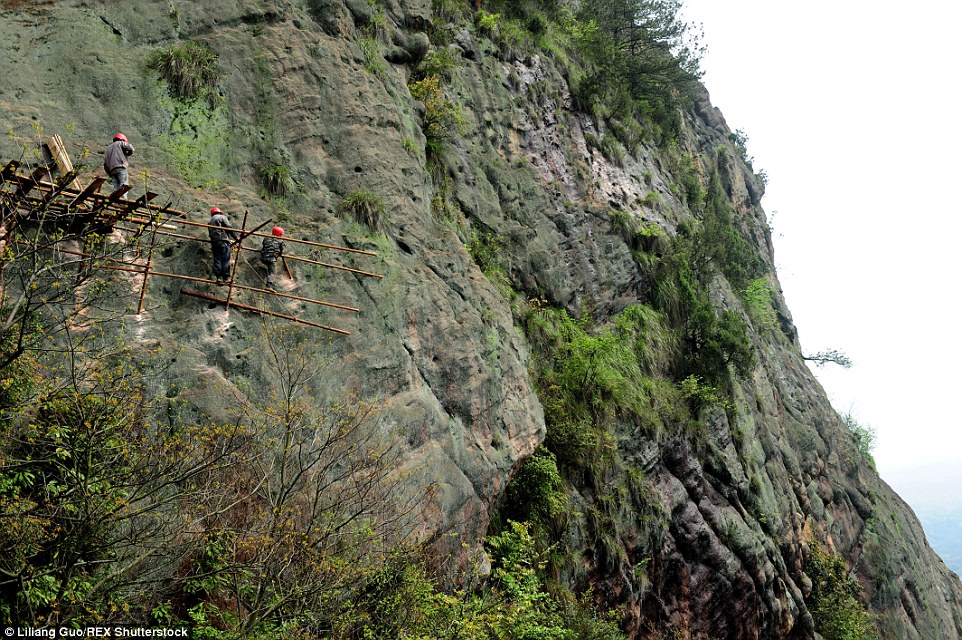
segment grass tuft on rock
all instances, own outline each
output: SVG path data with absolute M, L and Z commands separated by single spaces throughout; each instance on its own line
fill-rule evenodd
M 338 213 L 343 217 L 350 217 L 359 223 L 365 225 L 375 232 L 381 231 L 386 218 L 386 211 L 382 199 L 375 194 L 362 190 L 357 190 L 342 198 L 338 206 Z

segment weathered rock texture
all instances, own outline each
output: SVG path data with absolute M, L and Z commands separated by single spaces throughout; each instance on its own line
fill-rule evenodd
M 458 532 L 469 545 L 478 545 L 511 474 L 545 437 L 544 417 L 528 374 L 529 354 L 508 303 L 475 264 L 465 245 L 469 231 L 501 237 L 499 260 L 516 290 L 574 310 L 587 307 L 600 319 L 648 297 L 651 285 L 608 218 L 611 206 L 655 223 L 671 234 L 692 215 L 672 185 L 677 181 L 663 152 L 643 145 L 618 168 L 586 143 L 585 133 L 598 133 L 590 117 L 575 113 L 563 74 L 547 59 L 500 60 L 485 40 L 459 35 L 454 86 L 468 118 L 468 131 L 445 155 L 452 195 L 468 220 L 441 221 L 431 213 L 435 187 L 426 165 L 420 107 L 406 88 L 412 66 L 427 52 L 431 10 L 429 0 L 387 0 L 382 72 L 368 72 L 358 40 L 372 8 L 363 0 L 58 1 L 28 2 L 0 1 L 0 108 L 7 128 L 29 137 L 34 122 L 53 134 L 72 130 L 71 149 L 86 141 L 96 152 L 119 129 L 138 147 L 131 174 L 203 221 L 214 203 L 237 218 L 280 221 L 295 237 L 375 250 L 377 260 L 323 253 L 320 258 L 387 274 L 381 282 L 321 269 L 294 268 L 300 294 L 361 307 L 359 316 L 310 308 L 288 309 L 353 333 L 314 344 L 318 357 L 333 360 L 326 385 L 331 393 L 355 392 L 382 400 L 382 415 L 402 440 L 412 494 L 431 486 L 428 530 Z M 753 333 L 759 363 L 750 379 L 741 383 L 736 410 L 706 416 L 707 432 L 697 445 L 683 434 L 620 433 L 621 454 L 645 473 L 664 535 L 647 536 L 639 514 L 628 513 L 617 543 L 624 555 L 607 562 L 583 525 L 573 524 L 568 544 L 582 546 L 583 566 L 567 578 L 594 586 L 599 599 L 622 608 L 626 629 L 640 639 L 667 625 L 700 638 L 815 638 L 804 600 L 811 586 L 802 569 L 806 540 L 819 539 L 850 562 L 886 638 L 951 640 L 962 637 L 962 585 L 930 549 L 912 512 L 865 463 L 800 355 L 788 311 L 780 301 L 781 331 Z M 148 312 L 128 323 L 134 339 L 160 347 L 171 379 L 197 413 L 216 413 L 227 389 L 239 395 L 264 374 L 252 341 L 262 330 L 260 321 L 179 297 L 175 284 L 154 283 Z M 220 54 L 222 105 L 214 109 L 179 105 L 144 62 L 150 50 L 188 40 L 206 42 Z M 740 160 L 729 162 L 726 186 L 743 232 L 770 267 L 774 259 L 756 177 Z M 705 95 L 686 116 L 684 148 L 697 159 L 703 179 L 719 146 L 731 147 L 727 125 Z M 380 195 L 387 209 L 383 236 L 334 215 L 339 198 L 358 189 Z M 157 268 L 205 275 L 209 257 L 204 245 L 178 241 L 162 254 Z M 264 197 L 258 170 L 273 164 L 289 169 L 294 196 Z M 716 302 L 745 314 L 737 297 L 722 279 L 713 289 Z M 0 141 L 4 159 L 17 153 L 11 140 Z M 258 273 L 245 267 L 240 277 L 257 281 Z

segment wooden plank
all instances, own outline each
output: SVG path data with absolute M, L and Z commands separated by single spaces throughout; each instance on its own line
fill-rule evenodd
M 138 208 L 144 206 L 145 208 L 150 201 L 157 197 L 158 194 L 153 192 L 147 191 L 142 197 L 128 205 L 122 215 L 128 215 Z
M 107 201 L 109 205 L 121 199 L 126 193 L 132 189 L 132 186 L 128 185 L 122 185 L 121 187 L 110 194 Z
M 52 156 L 60 171 L 61 175 L 76 174 L 69 155 L 61 138 L 57 133 L 47 139 L 47 146 L 50 151 Z M 79 191 L 81 187 L 78 181 L 74 179 L 70 185 L 72 189 Z
M 11 160 L 3 168 L 1 173 L 4 178 L 8 178 L 16 175 L 16 171 L 20 166 L 19 161 L 15 160 Z
M 19 198 L 29 194 L 32 189 L 40 184 L 40 177 L 49 172 L 45 167 L 37 167 L 28 179 L 20 179 L 20 184 L 15 194 L 15 196 Z
M 102 185 L 106 182 L 106 178 L 100 177 L 96 177 L 73 201 L 69 203 L 68 207 L 71 208 L 81 205 L 86 200 L 93 195 L 98 194 L 99 196 Z
M 230 305 L 236 308 L 251 311 L 257 313 L 264 314 L 323 329 L 344 335 L 351 335 L 348 331 L 301 319 L 296 317 L 242 304 L 235 302 L 231 302 Z M 227 300 L 219 298 L 198 292 L 182 288 L 180 291 L 182 294 L 195 297 L 220 304 L 228 304 Z
M 117 220 L 119 214 L 115 212 L 109 212 L 114 215 L 104 213 L 106 209 L 121 199 L 123 195 L 133 188 L 129 185 L 123 185 L 112 193 L 105 199 L 98 202 L 90 212 L 84 214 L 84 222 L 93 222 L 95 217 L 104 214 L 102 219 L 96 221 L 97 223 L 111 228 Z
M 169 203 L 163 207 L 154 207 L 153 205 L 149 205 L 149 208 L 156 211 L 161 214 L 165 214 L 175 215 L 181 218 L 188 218 L 188 214 L 184 212 L 177 210 L 169 208 L 172 203 Z

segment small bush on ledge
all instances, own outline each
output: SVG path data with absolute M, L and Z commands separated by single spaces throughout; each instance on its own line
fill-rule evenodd
M 373 231 L 378 232 L 382 230 L 382 226 L 386 218 L 386 213 L 384 205 L 380 197 L 375 194 L 361 190 L 357 190 L 342 198 L 338 206 L 338 213 L 343 217 L 351 217 L 359 223 L 366 225 Z
M 154 70 L 167 82 L 171 97 L 184 101 L 191 101 L 201 98 L 206 98 L 211 109 L 216 108 L 219 96 L 216 88 L 221 78 L 218 66 L 218 54 L 207 45 L 195 42 L 188 42 L 182 46 L 173 46 L 151 52 L 146 59 L 147 68 Z

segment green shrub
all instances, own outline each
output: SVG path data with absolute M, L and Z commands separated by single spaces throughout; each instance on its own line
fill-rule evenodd
M 445 145 L 456 136 L 464 134 L 467 124 L 466 120 L 459 105 L 446 96 L 438 76 L 433 75 L 408 84 L 412 96 L 424 103 L 425 113 L 422 128 L 427 141 L 427 148 L 430 155 L 436 157 L 440 155 Z
M 533 521 L 548 522 L 560 515 L 567 503 L 567 499 L 557 465 L 555 455 L 543 447 L 536 450 L 532 456 L 525 462 L 512 480 L 505 494 L 506 506 L 504 513 L 508 518 L 520 521 Z
M 644 138 L 644 130 L 636 119 L 628 119 L 622 120 L 614 118 L 610 120 L 609 125 L 612 132 L 619 142 L 620 141 L 627 151 L 632 154 L 636 153 Z
M 762 331 L 771 331 L 778 327 L 777 315 L 772 305 L 774 292 L 772 287 L 765 278 L 759 278 L 752 281 L 743 293 L 743 299 L 745 303 L 747 312 L 757 330 Z
M 293 184 L 293 180 L 290 171 L 287 166 L 277 163 L 269 163 L 261 166 L 258 170 L 258 174 L 265 190 L 270 194 L 277 196 L 281 196 L 285 195 Z
M 380 47 L 379 41 L 374 37 L 362 37 L 357 39 L 357 44 L 361 50 L 364 61 L 363 66 L 365 70 L 374 75 L 380 75 L 386 71 L 386 69 Z
M 873 468 L 875 468 L 875 461 L 872 452 L 875 448 L 877 437 L 876 430 L 871 426 L 861 424 L 851 412 L 840 416 L 842 423 L 854 436 L 856 447 L 864 460 Z
M 613 135 L 605 134 L 601 140 L 600 145 L 600 149 L 602 153 L 610 162 L 619 167 L 623 167 L 625 158 L 624 151 L 617 139 Z
M 718 385 L 724 383 L 728 376 L 728 367 L 732 366 L 736 374 L 742 378 L 750 375 L 756 363 L 754 348 L 748 335 L 747 326 L 740 316 L 730 310 L 724 310 L 719 316 L 707 299 L 700 299 L 688 320 L 686 327 L 686 373 L 704 376 L 711 384 Z
M 171 97 L 184 101 L 192 101 L 202 98 L 206 99 L 212 110 L 217 106 L 218 97 L 217 86 L 221 78 L 218 66 L 218 54 L 206 44 L 195 42 L 188 42 L 181 46 L 174 46 L 153 51 L 147 56 L 146 63 L 147 68 L 157 71 L 166 82 Z
M 680 3 L 670 0 L 584 0 L 578 4 L 575 19 L 567 23 L 571 39 L 582 61 L 576 77 L 574 96 L 578 108 L 590 113 L 595 105 L 602 105 L 606 112 L 620 120 L 645 119 L 652 123 L 651 132 L 656 137 L 673 136 L 680 128 L 679 106 L 689 103 L 697 90 L 697 80 L 701 73 L 697 65 L 703 51 L 690 27 L 678 18 Z
M 499 240 L 493 233 L 489 232 L 480 233 L 474 230 L 471 230 L 468 242 L 465 246 L 466 249 L 480 269 L 486 274 L 495 269 L 500 269 L 498 258 L 502 248 Z
M 416 71 L 418 78 L 422 79 L 431 76 L 435 76 L 439 78 L 442 83 L 450 81 L 454 70 L 458 64 L 454 53 L 452 49 L 448 47 L 441 47 L 439 48 L 432 48 L 418 66 Z
M 386 215 L 384 204 L 379 196 L 359 189 L 342 198 L 338 206 L 338 214 L 351 217 L 359 223 L 365 225 L 375 232 L 381 231 Z
M 813 543 L 805 563 L 805 572 L 812 581 L 812 590 L 806 602 L 815 624 L 815 629 L 827 640 L 878 640 L 878 635 L 873 618 L 857 600 L 861 589 L 856 579 L 850 575 L 843 559 L 824 551 L 817 543 Z
M 500 14 L 488 12 L 481 8 L 476 15 L 476 24 L 481 32 L 493 33 L 498 26 L 498 22 L 501 17 Z
M 730 407 L 731 403 L 722 395 L 716 387 L 702 382 L 701 378 L 693 374 L 685 378 L 679 383 L 679 387 L 683 396 L 689 403 L 694 414 L 697 415 L 701 408 L 716 406 L 726 409 Z
M 522 59 L 532 51 L 534 47 L 532 36 L 524 26 L 516 20 L 505 20 L 499 24 L 497 29 L 490 35 L 497 45 L 502 57 L 508 60 L 515 60 Z

